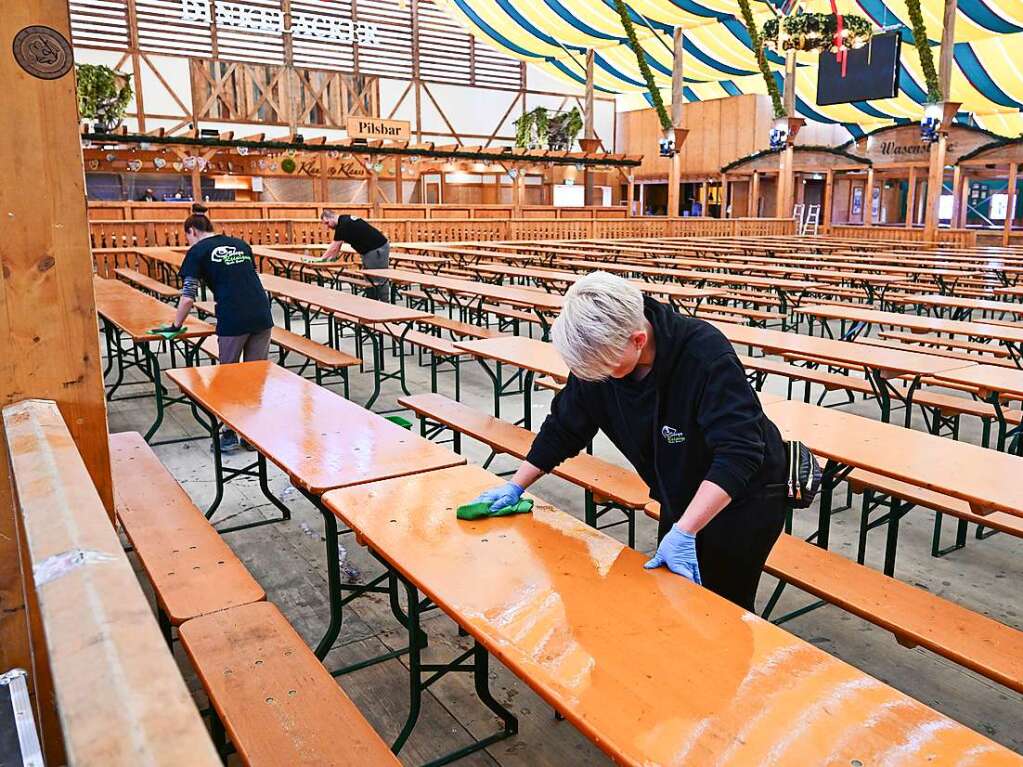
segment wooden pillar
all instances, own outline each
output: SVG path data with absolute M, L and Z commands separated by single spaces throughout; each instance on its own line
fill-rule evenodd
M 873 191 L 875 184 L 874 167 L 869 167 L 867 173 L 867 178 L 865 192 L 865 196 L 863 220 L 863 226 L 870 227 L 874 226 L 873 215 Z M 879 218 L 880 216 L 880 203 L 879 205 Z
M 638 216 L 645 216 L 645 195 L 646 184 L 639 184 Z
M 673 128 L 682 128 L 684 80 L 683 75 L 683 55 L 684 41 L 683 30 L 679 25 L 674 28 L 673 43 L 673 60 L 671 94 L 671 120 Z M 667 205 L 667 213 L 669 217 L 680 216 L 680 196 L 679 191 L 681 172 L 681 147 L 676 147 L 676 151 L 670 160 Z
M 375 168 L 376 162 L 376 158 L 371 156 L 368 170 L 369 172 L 367 190 L 368 203 L 371 208 L 371 218 L 380 218 L 380 210 L 378 193 L 379 179 L 379 174 Z
M 0 17 L 0 79 L 4 84 L 8 108 L 0 111 L 0 128 L 5 136 L 18 138 L 0 143 L 4 182 L 0 186 L 0 208 L 4 229 L 4 247 L 0 297 L 0 407 L 31 397 L 56 401 L 108 513 L 113 517 L 107 423 L 92 278 L 93 271 L 88 228 L 68 7 L 66 0 L 26 0 L 5 4 Z M 47 764 L 63 764 L 64 757 L 50 678 L 45 642 L 35 605 L 32 575 L 19 553 L 19 531 L 9 475 L 6 440 L 0 428 L 0 670 L 20 666 L 30 671 L 30 684 Z
M 957 226 L 964 228 L 967 226 L 969 209 L 969 197 L 970 183 L 964 169 L 962 174 L 960 183 L 961 187 L 960 191 L 958 209 L 958 221 Z
M 792 218 L 794 210 L 794 149 L 790 138 L 785 147 L 780 153 L 779 164 L 779 174 L 777 186 L 777 198 L 776 215 L 780 218 Z M 784 85 L 783 103 L 786 115 L 790 118 L 795 116 L 796 53 L 793 49 L 786 52 L 786 65 Z
M 925 239 L 932 241 L 937 241 L 937 231 L 939 227 L 939 208 L 944 176 L 947 138 L 943 130 L 939 135 L 938 140 L 932 143 L 930 148 L 925 215 Z
M 198 167 L 192 169 L 191 174 L 191 180 L 192 196 L 194 201 L 198 202 L 202 201 L 201 172 Z
M 906 208 L 906 215 L 905 228 L 912 228 L 915 215 L 916 191 L 916 170 L 915 166 L 911 166 L 909 170 L 908 188 Z
M 627 180 L 627 184 L 628 204 L 627 209 L 629 217 L 633 215 L 633 210 L 635 191 L 635 183 L 634 178 L 631 174 Z
M 701 216 L 706 217 L 708 216 L 708 183 L 706 180 L 701 183 L 700 192 L 701 212 Z
M 136 0 L 127 0 L 126 10 L 127 14 L 127 27 L 130 55 L 132 63 L 132 86 L 136 108 L 136 113 L 139 133 L 146 133 L 146 120 L 141 69 L 141 57 L 139 49 L 137 12 L 136 7 Z
M 937 241 L 937 231 L 940 225 L 939 212 L 940 200 L 943 183 L 947 138 L 943 125 L 937 141 L 933 142 L 930 147 L 926 204 L 924 220 L 926 240 Z M 957 0 L 944 0 L 943 26 L 939 59 L 939 88 L 942 101 L 947 102 L 950 96 L 950 86 L 953 63 L 956 12 L 957 8 Z
M 830 229 L 832 218 L 833 196 L 833 192 L 835 180 L 835 174 L 833 169 L 826 170 L 825 188 L 821 208 L 821 230 L 826 234 Z M 869 216 L 869 198 L 866 203 Z
M 748 201 L 748 217 L 759 217 L 760 174 L 756 171 L 753 171 L 750 193 Z
M 401 156 L 394 157 L 394 174 L 395 196 L 395 203 L 399 205 L 404 205 L 403 170 L 403 165 Z
M 586 57 L 586 75 L 584 113 L 584 137 L 588 139 L 596 138 L 594 123 L 594 111 L 595 107 L 594 92 L 594 49 L 588 49 Z M 594 205 L 594 178 L 591 166 L 587 164 L 584 170 L 584 204 L 588 206 Z
M 721 190 L 720 217 L 722 219 L 730 217 L 728 211 L 730 196 L 730 189 L 728 180 L 726 175 L 722 172 L 720 179 Z
M 316 201 L 325 203 L 329 201 L 329 183 L 327 159 L 324 153 L 321 152 L 318 157 L 319 173 L 317 181 L 315 185 L 316 197 Z
M 1014 162 L 1009 164 L 1008 174 L 1007 197 L 1007 208 L 1003 231 L 1003 245 L 1009 245 L 1016 204 L 1016 192 L 1018 168 L 1018 164 Z
M 962 195 L 963 174 L 960 165 L 955 165 L 953 171 L 953 201 L 950 225 L 953 228 L 959 228 L 960 203 Z

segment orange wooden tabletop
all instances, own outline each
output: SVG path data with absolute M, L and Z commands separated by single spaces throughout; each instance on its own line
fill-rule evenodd
M 937 436 L 833 409 L 790 400 L 766 405 L 765 411 L 787 439 L 800 439 L 818 456 L 831 459 L 966 501 L 978 513 L 1001 511 L 1023 518 L 1023 485 L 1019 481 L 1019 472 L 1023 472 L 1023 458 L 968 443 Z
M 820 279 L 810 280 L 801 280 L 786 278 L 757 276 L 732 272 L 727 264 L 717 261 L 708 261 L 702 262 L 702 267 L 707 270 L 724 268 L 727 273 L 712 271 L 684 270 L 659 267 L 646 267 L 629 264 L 608 265 L 601 262 L 585 261 L 565 261 L 565 265 L 595 270 L 601 269 L 609 272 L 622 273 L 649 274 L 657 276 L 669 276 L 675 279 L 731 285 L 742 284 L 757 287 L 777 288 L 787 290 L 805 290 L 822 287 L 827 284 Z
M 551 343 L 522 336 L 501 336 L 494 338 L 455 343 L 455 347 L 473 356 L 510 364 L 523 369 L 549 376 L 559 381 L 567 381 L 569 370 L 563 359 Z
M 149 332 L 154 328 L 171 324 L 176 317 L 176 308 L 141 292 L 118 280 L 93 277 L 97 314 L 127 334 L 136 342 L 159 341 L 162 337 Z M 200 338 L 211 335 L 215 332 L 214 326 L 189 316 L 184 325 L 186 331 L 181 338 Z
M 515 287 L 433 275 L 398 269 L 374 269 L 362 271 L 363 276 L 381 279 L 386 279 L 405 284 L 415 284 L 435 288 L 457 294 L 471 295 L 524 307 L 547 311 L 561 310 L 563 296 L 520 287 Z
M 167 247 L 148 247 L 139 249 L 136 251 L 148 261 L 160 262 L 179 269 L 184 259 L 183 249 L 174 249 Z
M 944 371 L 934 374 L 935 379 L 952 383 L 962 384 L 975 388 L 985 398 L 991 394 L 997 394 L 1006 399 L 1023 399 L 1023 369 L 981 364 L 966 368 Z
M 315 494 L 335 488 L 463 464 L 466 459 L 411 432 L 271 362 L 263 361 L 170 370 L 167 374 L 183 392 L 209 410 L 291 477 L 293 483 Z
M 728 323 L 712 322 L 732 343 L 752 346 L 774 354 L 787 353 L 827 359 L 857 367 L 879 369 L 890 375 L 928 375 L 944 370 L 966 367 L 972 364 L 960 360 L 939 357 L 920 352 L 906 351 L 775 330 Z
M 462 467 L 327 493 L 323 502 L 373 548 L 618 763 L 629 765 L 886 765 L 896 767 L 927 765 L 1021 765 L 1019 756 L 770 623 L 664 569 L 644 571 L 645 556 L 538 499 L 532 514 L 468 522 L 456 520 L 455 508 L 501 480 L 478 467 Z
M 880 311 L 856 306 L 820 305 L 810 305 L 794 309 L 797 312 L 822 318 L 838 319 L 907 328 L 915 332 L 931 332 L 964 335 L 1023 344 L 1023 325 L 1015 327 L 977 322 L 944 319 L 907 313 Z
M 366 325 L 400 323 L 429 318 L 430 314 L 401 305 L 391 304 L 325 287 L 263 273 L 260 277 L 263 287 L 271 294 L 292 300 L 347 317 Z
M 987 299 L 982 299 L 960 296 L 952 296 L 936 294 L 917 294 L 913 295 L 888 295 L 885 300 L 889 303 L 901 304 L 973 309 L 982 311 L 1001 312 L 1019 316 L 1023 314 L 1023 304 Z

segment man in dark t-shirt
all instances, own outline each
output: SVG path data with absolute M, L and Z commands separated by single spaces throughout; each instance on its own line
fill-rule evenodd
M 208 217 L 203 214 L 194 214 L 185 221 L 186 238 L 190 245 L 179 272 L 183 287 L 174 323 L 167 330 L 173 331 L 180 329 L 194 304 L 201 280 L 209 286 L 215 296 L 219 363 L 224 364 L 267 359 L 273 324 L 270 302 L 256 271 L 251 248 L 243 240 L 215 233 Z M 234 431 L 225 430 L 221 438 L 221 449 L 229 452 L 237 449 L 239 443 Z
M 333 241 L 324 254 L 322 261 L 335 261 L 340 257 L 342 244 L 347 243 L 361 256 L 363 269 L 383 269 L 389 267 L 389 242 L 386 236 L 367 221 L 357 216 L 340 215 L 330 210 L 324 210 L 321 219 L 328 228 L 333 230 Z M 389 280 L 371 279 L 373 286 L 370 295 L 378 300 L 390 301 Z

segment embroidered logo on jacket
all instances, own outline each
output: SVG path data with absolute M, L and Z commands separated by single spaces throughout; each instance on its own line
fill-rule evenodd
M 686 435 L 682 432 L 670 426 L 666 425 L 662 427 L 661 432 L 662 436 L 668 444 L 683 444 L 686 440 Z
M 228 266 L 244 262 L 249 261 L 250 257 L 244 252 L 230 245 L 226 245 L 215 248 L 211 253 L 211 261 L 215 263 L 222 263 Z

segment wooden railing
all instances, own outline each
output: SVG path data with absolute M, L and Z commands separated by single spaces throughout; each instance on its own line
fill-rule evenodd
M 422 220 L 370 219 L 393 242 L 432 242 L 498 240 L 570 239 L 603 239 L 633 237 L 726 236 L 790 235 L 794 233 L 794 222 L 784 219 L 730 219 L 644 217 L 627 219 L 452 219 Z M 89 223 L 93 249 L 119 249 L 156 246 L 185 246 L 186 242 L 180 220 L 123 221 L 95 220 Z M 214 222 L 220 231 L 259 245 L 310 244 L 326 242 L 329 238 L 328 230 L 317 219 L 252 219 L 226 220 L 214 217 Z
M 229 220 L 252 219 L 318 219 L 324 209 L 331 209 L 367 218 L 411 220 L 472 219 L 511 219 L 516 217 L 514 205 L 444 205 L 384 204 L 379 206 L 375 215 L 371 206 L 364 204 L 324 203 L 211 202 L 206 204 L 214 218 Z M 191 202 L 89 202 L 89 220 L 122 221 L 149 221 L 164 220 L 183 221 L 188 214 Z M 521 218 L 567 219 L 603 219 L 628 217 L 628 211 L 622 206 L 561 207 L 528 205 L 521 208 Z
M 2 409 L 10 471 L 24 535 L 24 571 L 33 574 L 25 589 L 34 591 L 42 632 L 32 637 L 35 662 L 47 663 L 54 693 L 37 705 L 57 707 L 64 752 L 59 760 L 48 747 L 48 763 L 113 767 L 144 765 L 191 765 L 209 767 L 221 764 L 198 712 L 81 457 L 55 402 L 27 399 Z
M 832 225 L 826 234 L 832 237 L 865 239 L 875 241 L 890 241 L 895 243 L 906 242 L 927 242 L 924 229 L 895 227 L 868 227 L 856 225 L 842 226 Z M 975 247 L 977 243 L 977 231 L 962 229 L 939 229 L 938 234 L 939 243 L 961 247 Z

